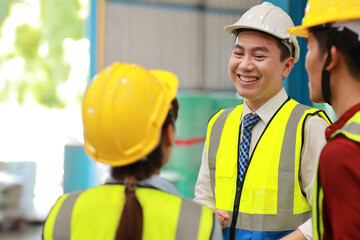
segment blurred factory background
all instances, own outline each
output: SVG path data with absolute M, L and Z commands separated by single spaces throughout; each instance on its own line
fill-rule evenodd
M 114 61 L 137 63 L 151 69 L 164 69 L 174 72 L 180 79 L 180 90 L 178 96 L 180 107 L 179 118 L 177 122 L 176 144 L 172 157 L 161 175 L 174 183 L 186 198 L 193 198 L 193 190 L 200 164 L 208 118 L 219 109 L 242 103 L 242 99 L 236 96 L 236 91 L 228 75 L 228 63 L 234 39 L 223 30 L 224 26 L 234 23 L 249 8 L 263 1 L 256 0 L 97 0 L 0 0 L 0 202 L 0 233 L 0 239 L 40 239 L 40 229 L 30 233 L 33 238 L 24 233 L 27 223 L 42 223 L 53 204 L 61 194 L 102 184 L 107 177 L 107 168 L 89 159 L 82 147 L 83 142 L 81 116 L 81 105 L 83 94 L 89 81 L 97 72 Z M 300 59 L 289 77 L 283 81 L 289 96 L 304 104 L 312 105 L 308 95 L 307 76 L 304 65 L 306 47 L 304 39 L 299 39 L 301 50 Z M 306 0 L 269 0 L 290 14 L 296 25 L 300 23 L 303 16 Z M 315 105 L 326 110 L 332 120 L 337 118 L 329 105 Z

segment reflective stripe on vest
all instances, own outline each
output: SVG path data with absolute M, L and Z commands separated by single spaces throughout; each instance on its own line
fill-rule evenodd
M 190 239 L 197 235 L 200 220 L 201 212 L 201 208 L 194 204 L 189 200 L 185 200 L 183 199 L 181 206 L 180 214 L 177 227 L 176 235 L 176 239 Z
M 291 230 L 295 229 L 310 217 L 310 207 L 302 194 L 298 179 L 298 174 L 302 142 L 303 126 L 305 121 L 308 116 L 316 114 L 326 119 L 326 115 L 316 109 L 310 109 L 309 107 L 299 104 L 293 100 L 288 100 L 275 115 L 268 125 L 256 146 L 249 165 L 249 169 L 245 178 L 244 187 L 242 194 L 246 193 L 246 201 L 242 198 L 240 201 L 239 213 L 237 219 L 236 228 L 258 231 L 278 231 Z M 239 140 L 239 124 L 242 112 L 242 105 L 233 108 L 219 111 L 209 122 L 208 126 L 207 141 L 208 145 L 207 148 L 209 169 L 212 189 L 215 195 L 216 203 L 216 208 L 228 210 L 231 217 L 235 197 L 237 176 L 237 155 Z M 268 160 L 275 162 L 272 166 L 278 164 L 278 168 L 264 171 L 276 171 L 270 174 L 277 176 L 277 184 L 275 189 L 253 188 L 253 183 L 247 178 L 254 179 L 257 177 L 262 178 L 259 173 L 263 172 L 261 166 L 264 160 L 260 158 L 267 158 L 265 154 L 269 152 L 269 156 L 278 150 L 265 149 L 267 145 L 279 148 L 278 151 L 279 159 L 274 161 L 270 159 Z M 268 144 L 271 139 L 270 134 L 275 133 L 278 125 L 284 125 L 283 121 L 287 122 L 285 129 L 278 131 L 282 134 L 276 141 L 282 141 L 282 144 L 273 143 Z M 222 183 L 221 187 L 218 191 L 215 182 L 221 178 Z M 222 168 L 221 176 L 216 172 L 218 166 Z M 219 157 L 227 164 L 219 163 Z M 249 205 L 256 201 L 255 208 Z M 251 202 L 250 198 L 258 198 Z M 217 156 L 225 153 L 227 156 Z M 223 198 L 231 198 L 230 201 Z M 229 227 L 232 221 L 228 221 Z M 222 190 L 227 187 L 229 190 Z M 270 190 L 274 193 L 266 192 Z M 221 190 L 221 194 L 216 193 Z M 271 200 L 270 206 L 268 200 Z M 226 141 L 226 137 L 230 139 Z
M 313 222 L 314 236 L 314 240 L 318 240 L 323 239 L 324 229 L 322 217 L 323 207 L 323 197 L 324 197 L 320 179 L 318 173 L 314 184 L 313 211 Z M 343 127 L 333 133 L 330 138 L 329 141 L 338 135 L 338 134 L 342 134 L 349 139 L 356 142 L 360 143 L 360 112 L 357 112 L 345 123 Z
M 44 231 L 44 239 L 114 239 L 119 220 L 124 203 L 124 186 L 120 185 L 104 185 L 99 187 L 80 192 L 68 194 L 61 197 L 52 210 L 45 224 Z M 144 224 L 143 239 L 211 239 L 214 218 L 213 212 L 209 209 L 193 202 L 158 190 L 147 188 L 136 188 L 136 195 L 143 208 L 144 220 Z M 88 208 L 91 206 L 97 206 L 97 208 Z
M 322 213 L 323 191 L 321 185 L 319 177 L 317 172 L 317 175 L 314 183 L 313 192 L 314 192 L 313 197 L 313 209 L 312 213 L 313 225 L 313 240 L 318 240 L 323 239 L 324 227 L 323 228 Z
M 225 124 L 225 122 L 228 116 L 235 108 L 236 107 L 231 107 L 233 108 L 229 108 L 224 111 L 222 110 L 217 113 L 214 117 L 220 114 L 220 115 L 216 120 L 212 129 L 210 138 L 208 137 L 206 138 L 210 140 L 207 142 L 209 151 L 208 152 L 208 159 L 214 159 L 214 161 L 208 161 L 209 168 L 210 172 L 210 176 L 211 186 L 214 194 L 215 192 L 215 180 L 216 162 L 215 160 L 219 145 L 222 131 Z
M 53 231 L 53 235 L 54 239 L 70 239 L 70 235 L 71 231 L 70 226 L 71 221 L 71 217 L 74 205 L 79 196 L 83 191 L 79 191 L 77 192 L 72 193 L 74 194 L 69 194 L 69 195 L 64 201 L 55 220 Z
M 352 116 L 344 125 L 342 128 L 336 131 L 332 134 L 331 139 L 335 137 L 338 134 L 342 134 L 344 135 L 351 140 L 356 142 L 360 142 L 360 112 L 358 112 Z

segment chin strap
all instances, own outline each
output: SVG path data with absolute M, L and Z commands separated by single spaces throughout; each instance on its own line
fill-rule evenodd
M 322 94 L 325 101 L 327 103 L 331 105 L 330 99 L 331 95 L 330 84 L 330 72 L 326 70 L 326 68 L 328 64 L 326 63 L 325 62 L 322 72 L 322 80 L 321 84 Z
M 330 53 L 331 47 L 335 44 L 335 40 L 337 35 L 337 29 L 333 28 L 330 28 L 327 41 L 327 49 L 328 55 L 323 68 L 322 73 L 322 80 L 321 84 L 323 99 L 324 97 L 325 102 L 331 105 L 331 101 L 330 100 L 331 96 L 330 81 L 330 72 L 327 70 L 326 69 L 331 61 L 331 51 Z

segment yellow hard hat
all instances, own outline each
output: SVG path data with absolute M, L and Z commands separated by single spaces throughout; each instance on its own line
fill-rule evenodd
M 287 31 L 291 34 L 301 37 L 307 37 L 309 28 L 328 23 L 336 22 L 341 21 L 347 21 L 356 19 L 360 19 L 360 0 L 308 0 L 307 5 L 305 9 L 305 14 L 301 25 L 291 28 L 290 27 Z
M 135 162 L 141 159 L 152 151 L 158 145 L 160 138 L 162 126 L 171 107 L 171 102 L 175 99 L 178 86 L 178 79 L 174 74 L 166 71 L 158 70 L 148 70 L 138 65 L 132 64 L 123 64 L 119 62 L 115 62 L 104 70 L 94 77 L 87 90 L 84 97 L 83 108 L 83 117 L 85 148 L 86 152 L 96 161 L 108 164 L 112 166 L 124 166 Z

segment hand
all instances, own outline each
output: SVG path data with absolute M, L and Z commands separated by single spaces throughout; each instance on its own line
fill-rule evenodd
M 214 209 L 214 212 L 217 216 L 221 224 L 223 230 L 227 225 L 228 221 L 226 221 L 230 219 L 230 217 L 227 211 L 226 211 L 222 209 Z
M 305 236 L 302 233 L 298 228 L 297 230 L 296 230 L 290 234 L 280 239 L 281 240 L 306 240 Z

